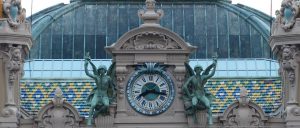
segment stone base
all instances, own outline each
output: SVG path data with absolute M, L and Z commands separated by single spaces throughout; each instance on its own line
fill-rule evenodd
M 18 125 L 18 119 L 15 117 L 0 117 L 0 128 L 19 128 Z
M 194 119 L 194 117 L 190 116 L 188 116 L 188 124 L 189 128 L 198 128 L 199 126 L 203 127 L 207 127 L 208 122 L 207 124 L 208 118 L 207 120 L 208 115 L 207 114 L 207 110 L 203 111 L 199 111 L 196 115 L 197 117 L 197 121 L 199 122 L 195 122 Z
M 185 115 L 181 116 L 172 116 L 158 117 L 152 116 L 154 117 L 144 116 L 137 117 L 133 116 L 121 117 L 115 119 L 115 122 L 114 127 L 117 128 L 187 128 L 187 121 Z
M 95 120 L 95 124 L 97 128 L 113 128 L 114 121 L 114 117 L 112 116 L 103 116 L 99 115 Z

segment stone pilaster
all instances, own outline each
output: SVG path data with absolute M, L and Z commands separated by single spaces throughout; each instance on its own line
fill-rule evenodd
M 277 16 L 275 21 L 272 26 L 272 34 L 271 38 L 270 45 L 273 51 L 277 57 L 280 65 L 279 73 L 282 78 L 283 82 L 283 96 L 285 111 L 285 119 L 287 127 L 300 127 L 300 109 L 299 105 L 300 99 L 300 78 L 299 80 L 300 71 L 299 67 L 300 61 L 300 30 L 299 3 L 295 0 L 283 0 L 280 10 L 276 11 Z
M 25 21 L 25 9 L 21 9 L 20 1 L 12 2 L 14 1 L 5 1 L 4 4 L 1 0 L 0 7 L 0 53 L 0 89 L 1 87 L 0 96 L 0 127 L 9 127 L 11 128 L 18 127 L 19 105 L 20 107 L 19 94 L 19 82 L 23 74 L 23 70 L 24 60 L 26 56 L 29 52 L 29 50 L 32 44 L 30 24 Z M 13 11 L 17 11 L 17 15 L 14 15 Z

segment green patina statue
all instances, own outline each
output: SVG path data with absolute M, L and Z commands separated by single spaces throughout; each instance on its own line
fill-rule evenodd
M 87 125 L 90 126 L 92 125 L 92 120 L 98 116 L 100 114 L 103 116 L 111 114 L 109 112 L 109 105 L 115 101 L 116 94 L 116 90 L 114 80 L 114 64 L 111 65 L 108 71 L 107 70 L 106 66 L 102 65 L 101 64 L 97 70 L 96 66 L 92 63 L 88 52 L 85 57 L 85 65 L 84 63 L 85 71 L 86 75 L 90 77 L 95 80 L 96 86 L 89 95 L 87 99 L 87 104 L 90 105 L 89 117 L 88 118 Z M 93 74 L 91 74 L 88 70 L 88 64 L 91 64 L 93 72 Z
M 190 115 L 194 117 L 194 122 L 197 123 L 197 117 L 196 115 L 197 111 L 208 109 L 208 123 L 209 125 L 213 124 L 212 118 L 212 114 L 211 103 L 214 98 L 212 94 L 207 91 L 206 91 L 204 87 L 208 79 L 212 77 L 215 73 L 217 63 L 217 59 L 215 57 L 212 64 L 206 68 L 202 74 L 201 73 L 203 70 L 202 66 L 198 65 L 194 66 L 194 72 L 191 67 L 187 64 L 186 63 L 187 75 L 188 80 L 184 83 L 183 88 L 183 97 L 185 108 L 187 115 Z M 194 73 L 195 70 L 195 75 Z

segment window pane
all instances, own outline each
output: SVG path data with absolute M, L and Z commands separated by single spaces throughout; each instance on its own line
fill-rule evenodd
M 230 35 L 229 37 L 230 45 L 230 58 L 238 58 L 239 56 L 240 49 L 239 48 L 239 36 L 234 35 Z
M 52 45 L 53 43 L 52 48 L 52 59 L 62 59 L 62 27 L 61 22 L 62 24 L 62 18 L 60 18 L 54 22 L 51 27 L 52 27 Z

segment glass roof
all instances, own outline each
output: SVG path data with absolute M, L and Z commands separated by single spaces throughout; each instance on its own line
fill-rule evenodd
M 90 2 L 73 2 L 69 4 L 59 4 L 41 11 L 32 16 L 33 29 L 32 30 L 35 44 L 31 51 L 30 59 L 82 59 L 85 52 L 90 52 L 92 58 L 97 59 L 110 59 L 111 57 L 104 51 L 104 47 L 116 42 L 118 38 L 128 31 L 139 26 L 142 21 L 138 18 L 137 11 L 144 8 L 144 1 L 138 0 L 136 1 L 118 1 L 110 2 L 106 1 Z M 164 16 L 159 24 L 175 32 L 188 42 L 198 47 L 197 51 L 190 57 L 193 59 L 200 59 L 211 58 L 217 51 L 220 58 L 272 58 L 268 42 L 271 17 L 247 6 L 238 5 L 234 5 L 229 2 L 223 1 L 210 1 L 194 0 L 192 1 L 158 2 L 156 7 L 164 10 Z

